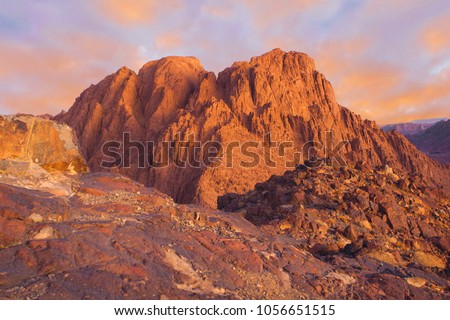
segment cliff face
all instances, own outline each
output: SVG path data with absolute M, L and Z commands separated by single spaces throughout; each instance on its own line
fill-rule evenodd
M 344 161 L 354 163 L 361 160 L 370 166 L 389 165 L 398 171 L 420 173 L 435 185 L 448 189 L 449 169 L 439 165 L 421 153 L 401 135 L 395 132 L 384 132 L 372 122 L 363 119 L 337 103 L 330 83 L 315 68 L 314 61 L 305 54 L 294 52 L 287 53 L 277 49 L 260 56 L 253 58 L 248 62 L 238 62 L 218 74 L 205 71 L 197 59 L 190 57 L 169 57 L 147 63 L 137 74 L 125 67 L 84 91 L 67 113 L 56 116 L 56 120 L 65 122 L 74 128 L 89 166 L 92 170 L 111 171 L 121 173 L 149 186 L 153 186 L 173 197 L 178 202 L 194 202 L 215 207 L 217 196 L 232 192 L 241 193 L 251 190 L 255 183 L 267 180 L 273 174 L 281 174 L 290 168 L 285 162 L 294 159 L 294 151 L 302 155 L 293 162 L 302 162 L 309 152 L 317 156 L 325 156 L 322 146 L 327 144 L 327 131 L 333 131 L 334 145 L 343 140 L 349 141 L 341 150 Z M 184 145 L 173 153 L 173 161 L 163 168 L 151 166 L 139 167 L 139 158 L 136 148 L 132 148 L 129 167 L 117 166 L 113 168 L 102 167 L 101 162 L 108 159 L 101 150 L 106 141 L 123 141 L 124 133 L 128 133 L 131 141 L 151 141 L 155 143 L 155 153 L 153 159 L 156 163 L 164 158 L 164 141 L 172 141 L 175 146 Z M 219 142 L 223 147 L 216 156 L 222 155 L 222 161 L 210 165 L 179 167 L 180 161 L 198 158 L 204 159 L 207 155 L 204 149 L 198 155 L 192 155 L 196 145 L 196 140 L 201 144 L 210 141 Z M 258 147 L 252 149 L 251 145 L 246 145 L 262 160 L 248 165 L 255 158 L 225 147 L 235 143 L 241 144 L 251 141 L 259 142 Z M 266 148 L 283 142 L 292 142 L 294 147 L 270 148 L 271 159 L 275 164 L 264 160 Z M 307 141 L 317 141 L 315 148 L 303 148 Z M 224 165 L 228 159 L 231 165 Z

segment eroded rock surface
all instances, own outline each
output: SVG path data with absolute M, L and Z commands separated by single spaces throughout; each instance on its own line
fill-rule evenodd
M 37 165 L 48 172 L 87 172 L 87 167 L 85 161 L 79 150 L 76 138 L 69 126 L 52 121 L 37 117 L 25 115 L 13 115 L 11 116 L 0 116 L 0 170 L 5 171 L 17 172 L 29 170 L 37 169 Z
M 56 197 L 41 191 L 0 184 L 1 207 L 0 212 L 0 297 L 11 299 L 221 299 L 229 298 L 246 299 L 437 299 L 448 298 L 448 203 L 438 203 L 435 210 L 419 200 L 413 191 L 400 191 L 387 200 L 376 186 L 365 189 L 363 181 L 355 182 L 355 172 L 348 178 L 354 186 L 341 185 L 329 191 L 330 195 L 306 189 L 303 196 L 294 181 L 299 171 L 278 178 L 287 183 L 276 182 L 277 188 L 269 187 L 274 181 L 258 186 L 257 191 L 240 199 L 247 204 L 243 205 L 234 196 L 229 199 L 226 206 L 236 206 L 237 212 L 226 213 L 192 205 L 178 205 L 169 197 L 122 176 L 102 173 L 89 173 L 73 180 L 71 197 Z M 327 176 L 338 174 L 325 168 L 323 172 L 307 171 L 304 181 L 320 178 L 322 182 L 317 188 L 330 188 Z M 393 227 L 397 214 L 406 216 L 406 228 L 398 231 Z M 391 202 L 400 202 L 391 215 L 376 207 Z M 349 197 L 348 204 L 340 206 L 336 201 L 341 197 Z M 387 190 L 394 187 L 386 181 Z M 263 199 L 272 199 L 269 205 Z

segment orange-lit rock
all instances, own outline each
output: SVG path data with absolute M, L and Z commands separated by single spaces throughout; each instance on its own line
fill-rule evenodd
M 216 75 L 203 69 L 199 61 L 191 57 L 169 57 L 147 63 L 137 74 L 125 67 L 84 91 L 77 99 L 68 112 L 59 115 L 55 118 L 70 125 L 76 133 L 89 166 L 94 171 L 110 171 L 122 173 L 148 186 L 153 186 L 173 197 L 179 203 L 195 202 L 215 208 L 217 196 L 232 192 L 245 192 L 251 190 L 256 183 L 267 180 L 272 174 L 281 174 L 287 170 L 286 159 L 292 160 L 294 150 L 299 151 L 304 143 L 309 141 L 326 142 L 326 131 L 333 131 L 334 141 L 349 140 L 341 152 L 345 160 L 352 164 L 362 159 L 367 167 L 389 165 L 397 171 L 419 173 L 436 187 L 448 192 L 450 170 L 432 161 L 418 150 L 403 136 L 395 132 L 384 132 L 373 122 L 365 120 L 337 103 L 331 85 L 321 73 L 316 70 L 313 59 L 302 53 L 281 51 L 277 49 L 245 62 L 237 62 Z M 102 153 L 102 145 L 109 140 L 122 141 L 124 132 L 130 133 L 132 140 L 153 141 L 157 144 L 156 159 L 162 159 L 161 141 L 174 141 L 179 133 L 181 141 L 188 141 L 189 134 L 194 134 L 198 142 L 217 141 L 224 145 L 234 142 L 258 141 L 262 145 L 264 135 L 270 132 L 270 141 L 292 141 L 295 148 L 288 148 L 272 168 L 262 161 L 249 169 L 237 164 L 250 160 L 238 152 L 232 156 L 235 163 L 232 169 L 222 166 L 215 168 L 179 168 L 172 164 L 165 168 L 139 168 L 136 150 L 131 152 L 131 167 L 106 169 L 99 164 L 106 158 Z M 178 156 L 182 159 L 189 152 L 183 149 Z M 262 151 L 258 150 L 258 154 L 262 159 Z

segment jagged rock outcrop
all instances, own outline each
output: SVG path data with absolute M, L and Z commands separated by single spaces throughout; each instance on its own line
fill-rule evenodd
M 298 152 L 303 158 L 309 156 L 308 152 L 312 152 L 314 156 L 323 156 L 322 150 L 302 148 L 307 141 L 314 141 L 326 145 L 327 131 L 332 131 L 335 143 L 344 140 L 350 142 L 342 148 L 343 159 L 352 164 L 361 159 L 371 166 L 388 164 L 398 171 L 419 173 L 437 189 L 448 191 L 450 169 L 434 162 L 420 152 L 403 136 L 395 132 L 384 132 L 373 122 L 365 120 L 337 103 L 331 85 L 315 67 L 314 61 L 304 53 L 286 52 L 276 49 L 261 56 L 253 58 L 248 62 L 237 62 L 217 75 L 207 72 L 196 58 L 188 57 L 169 57 L 147 63 L 137 74 L 125 67 L 84 91 L 77 99 L 68 112 L 55 116 L 57 120 L 69 124 L 76 133 L 89 166 L 93 171 L 110 171 L 124 174 L 148 186 L 153 186 L 173 197 L 179 203 L 198 203 L 215 207 L 217 196 L 232 192 L 244 192 L 252 189 L 255 183 L 267 180 L 273 174 L 281 174 L 287 170 L 286 159 L 292 160 L 294 152 Z M 173 160 L 164 168 L 149 167 L 139 168 L 139 158 L 134 147 L 129 167 L 119 166 L 108 168 L 100 165 L 105 158 L 102 147 L 106 141 L 122 141 L 126 131 L 133 141 L 155 141 L 155 163 L 164 159 L 163 141 L 172 141 L 176 147 L 177 142 L 187 146 L 174 152 Z M 223 146 L 251 141 L 257 141 L 260 147 L 252 149 L 261 161 L 248 165 L 253 160 L 241 152 L 233 152 L 225 147 L 213 156 L 223 156 L 221 162 L 207 163 L 200 167 L 181 168 L 175 164 L 184 159 L 205 158 L 208 154 L 192 155 L 196 145 L 192 138 L 200 142 L 215 141 Z M 281 143 L 286 141 L 294 143 L 294 148 L 269 149 L 276 165 L 268 165 L 264 160 L 264 148 L 276 142 Z M 233 161 L 232 169 L 223 164 L 227 158 Z M 293 163 L 302 163 L 297 158 Z
M 28 188 L 39 187 L 40 190 L 57 195 L 69 195 L 71 191 L 70 176 L 89 171 L 87 165 L 79 149 L 77 140 L 71 128 L 64 124 L 59 124 L 53 121 L 27 115 L 13 115 L 9 116 L 0 116 L 0 182 Z
M 48 171 L 63 171 L 86 172 L 87 168 L 85 161 L 78 148 L 76 137 L 69 126 L 37 117 L 24 115 L 0 116 L 0 160 L 5 170 L 8 162 L 14 161 L 24 165 L 33 163 Z

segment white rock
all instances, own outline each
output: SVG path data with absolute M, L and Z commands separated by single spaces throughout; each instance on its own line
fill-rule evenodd
M 54 236 L 54 229 L 50 226 L 45 226 L 35 235 L 33 239 L 38 240 L 46 239 L 51 238 Z
M 39 223 L 43 221 L 43 217 L 39 214 L 38 213 L 34 213 L 29 216 L 29 219 L 36 223 Z
M 411 278 L 406 278 L 407 283 L 415 287 L 419 288 L 423 286 L 427 283 L 427 280 L 423 278 L 419 277 L 409 277 Z

